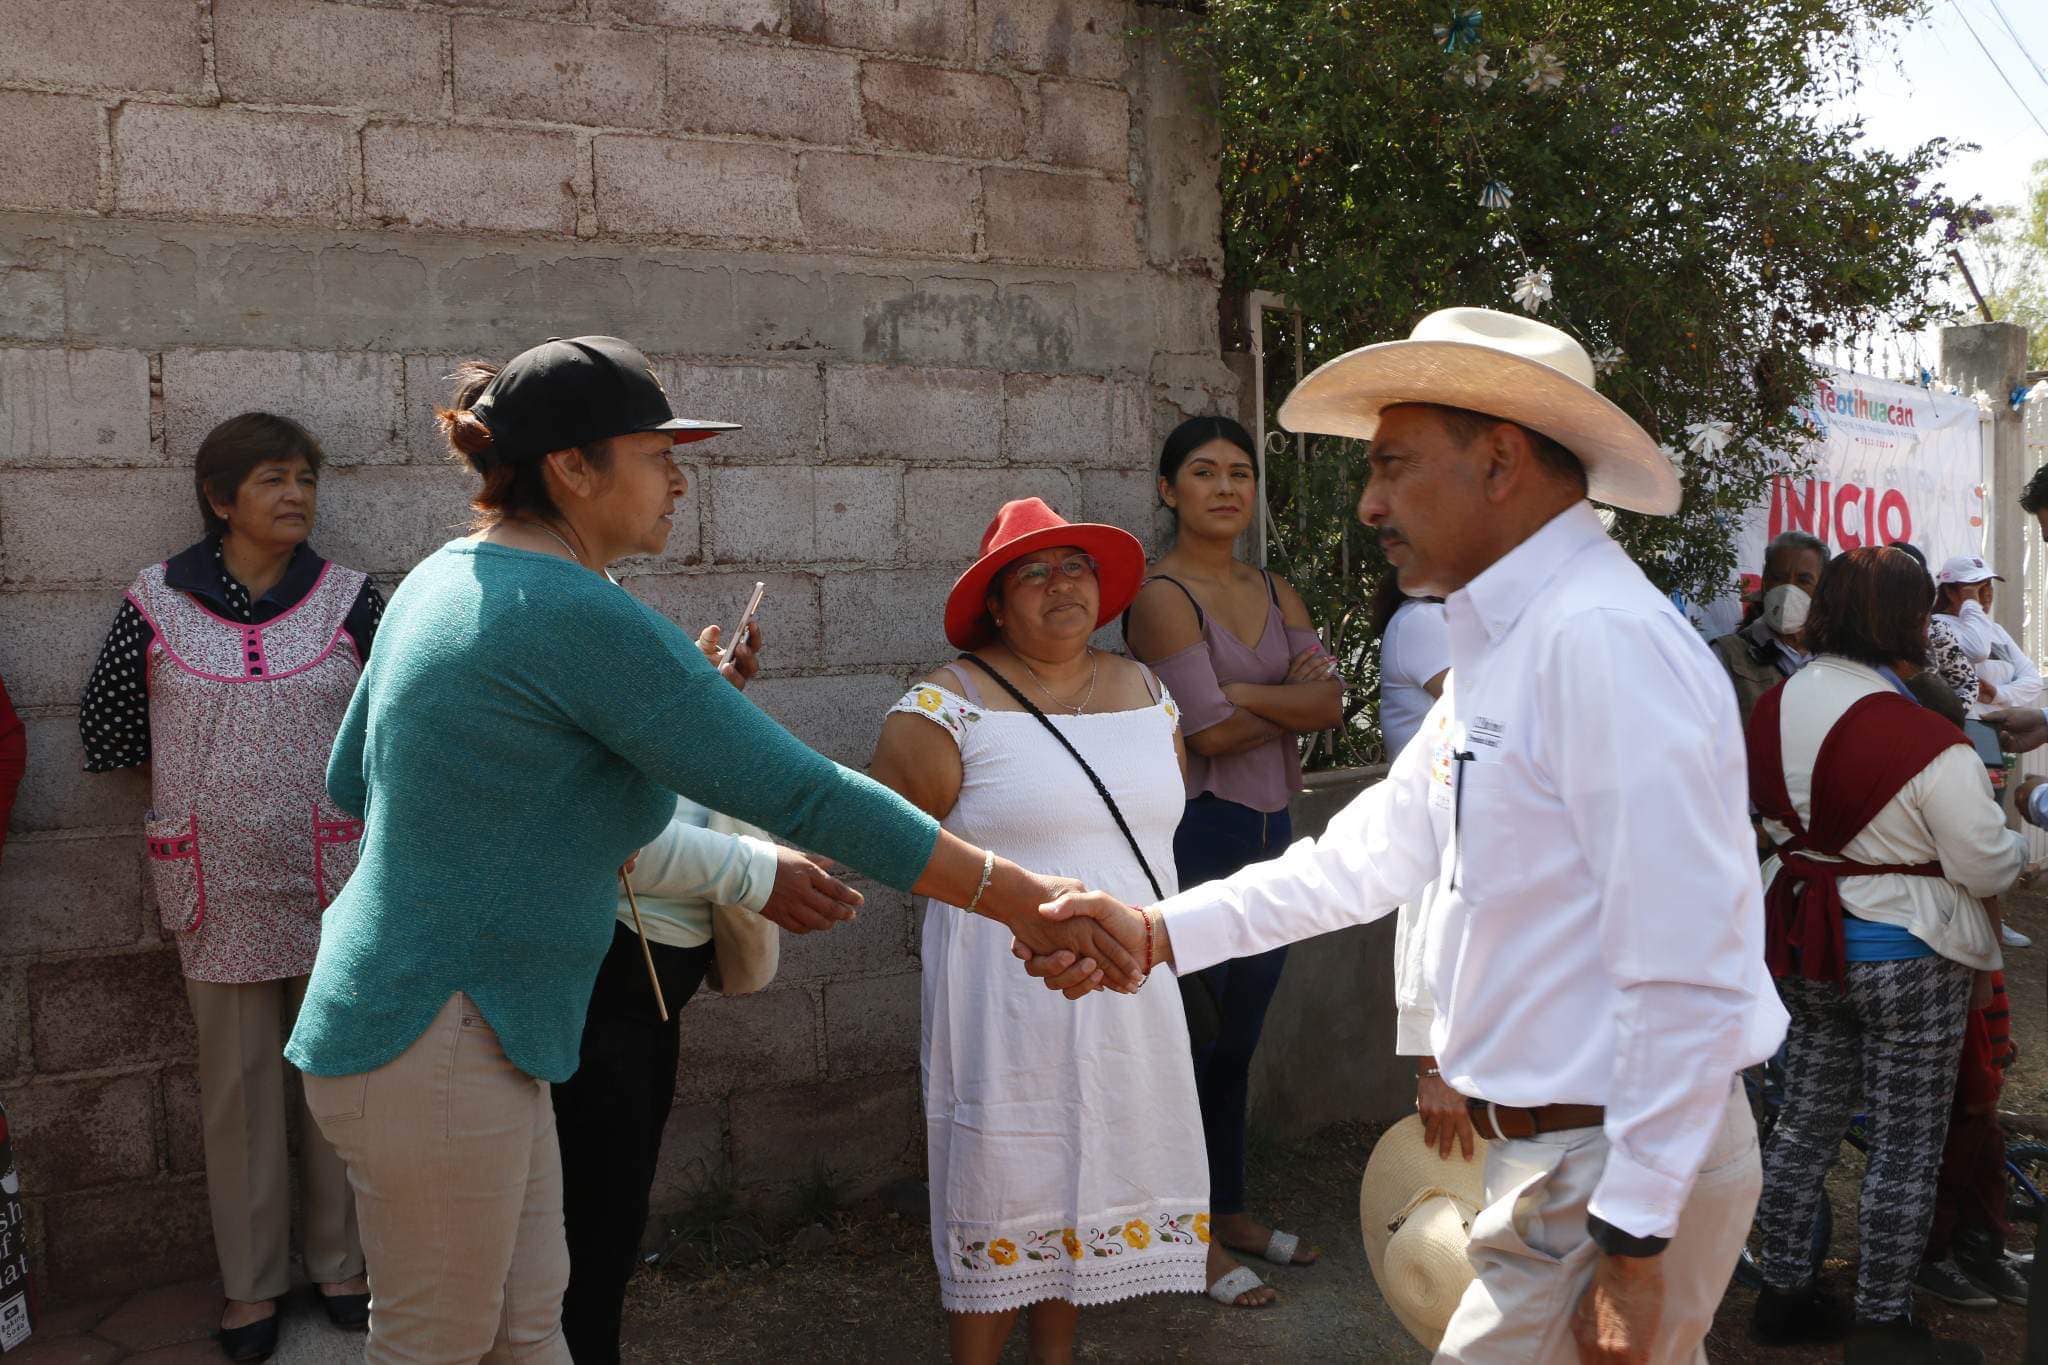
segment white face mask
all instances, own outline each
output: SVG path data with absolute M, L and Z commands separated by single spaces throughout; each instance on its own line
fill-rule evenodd
M 1811 603 L 1810 595 L 1796 585 L 1782 583 L 1765 594 L 1763 601 L 1763 618 L 1770 629 L 1781 635 L 1794 634 L 1802 630 L 1807 620 Z

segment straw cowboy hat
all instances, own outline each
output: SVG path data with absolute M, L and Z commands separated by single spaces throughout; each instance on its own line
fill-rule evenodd
M 1531 318 L 1486 309 L 1456 308 L 1434 312 L 1418 322 L 1409 339 L 1366 346 L 1327 362 L 1300 382 L 1279 409 L 1280 424 L 1292 431 L 1372 439 L 1384 408 L 1407 403 L 1427 403 L 1469 410 L 1512 421 L 1551 437 L 1576 455 L 1585 466 L 1591 500 L 1644 514 L 1672 515 L 1682 501 L 1679 475 L 1657 443 L 1624 411 L 1594 390 L 1594 365 L 1584 348 L 1567 333 Z
M 1360 1191 L 1360 1218 L 1369 1265 L 1383 1297 L 1404 1327 L 1433 1352 L 1465 1290 L 1475 1277 L 1466 1253 L 1472 1222 L 1484 1203 L 1485 1140 L 1477 1138 L 1474 1159 L 1443 1158 L 1425 1141 L 1420 1115 L 1411 1115 L 1390 1128 L 1376 1145 L 1366 1165 Z
M 945 629 L 948 640 L 959 649 L 972 650 L 988 642 L 994 634 L 985 603 L 995 576 L 1006 566 L 1027 554 L 1062 546 L 1073 546 L 1094 557 L 1099 594 L 1098 628 L 1119 616 L 1131 603 L 1143 581 L 1146 561 L 1142 544 L 1131 533 L 1110 525 L 1068 522 L 1037 497 L 1008 501 L 995 514 L 980 540 L 980 557 L 956 581 L 945 603 Z

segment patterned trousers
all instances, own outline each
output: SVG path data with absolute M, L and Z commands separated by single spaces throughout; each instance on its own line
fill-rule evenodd
M 1809 1243 L 1828 1169 L 1860 1100 L 1871 1142 L 1858 1213 L 1860 1255 L 1855 1300 L 1856 1315 L 1866 1321 L 1889 1320 L 1908 1312 L 1911 1286 L 1930 1228 L 1973 976 L 1972 969 L 1938 955 L 1890 962 L 1852 963 L 1846 969 L 1846 989 L 1794 975 L 1777 983 L 1791 1020 L 1787 1041 L 1785 1103 L 1765 1150 L 1758 1222 L 1763 1238 L 1761 1266 L 1765 1280 L 1777 1289 L 1795 1289 L 1810 1276 Z

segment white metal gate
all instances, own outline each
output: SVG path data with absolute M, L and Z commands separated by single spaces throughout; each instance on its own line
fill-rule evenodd
M 2040 536 L 2030 526 L 2026 528 L 2026 602 L 2024 641 L 2027 654 L 2037 662 L 2048 658 L 2048 554 Z M 2027 459 L 2024 464 L 2030 473 L 2048 462 L 2048 391 L 2042 397 L 2028 401 L 2024 406 Z M 2029 846 L 2029 865 L 2034 868 L 2048 862 L 2048 831 L 2022 822 Z M 2048 747 L 2024 756 L 2019 763 L 2020 775 L 2048 775 Z M 2021 490 L 1993 489 L 1993 493 L 2002 505 L 1997 511 L 2004 513 Z M 2029 375 L 2030 384 L 2040 388 L 2044 375 Z

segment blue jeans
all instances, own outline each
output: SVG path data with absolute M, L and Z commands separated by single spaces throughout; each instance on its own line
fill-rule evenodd
M 1226 961 L 1192 975 L 1189 985 L 1207 989 L 1216 1003 L 1219 1021 L 1215 1039 L 1195 1047 L 1193 1061 L 1210 1171 L 1212 1215 L 1240 1214 L 1244 1210 L 1246 1120 L 1249 1068 L 1287 955 L 1285 946 L 1255 956 Z M 1291 823 L 1287 810 L 1268 814 L 1206 793 L 1189 801 L 1174 839 L 1176 869 L 1182 889 L 1230 875 L 1248 864 L 1280 855 L 1290 841 Z

